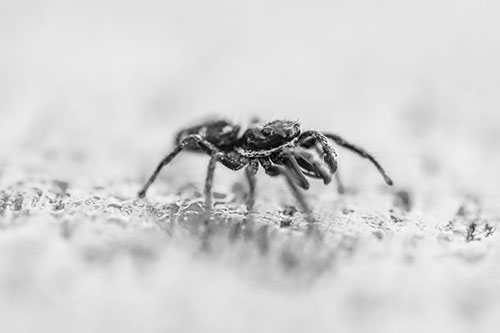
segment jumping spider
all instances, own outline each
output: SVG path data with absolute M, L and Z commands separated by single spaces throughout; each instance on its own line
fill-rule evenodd
M 211 156 L 205 183 L 205 209 L 210 210 L 212 206 L 211 191 L 216 163 L 220 162 L 229 169 L 238 170 L 246 166 L 246 174 L 249 184 L 249 193 L 247 201 L 248 210 L 252 212 L 255 201 L 256 174 L 260 164 L 269 176 L 283 175 L 300 206 L 311 221 L 311 210 L 299 188 L 308 189 L 309 183 L 306 177 L 323 179 L 324 184 L 329 184 L 337 169 L 337 154 L 328 139 L 332 140 L 337 144 L 356 153 L 372 162 L 381 174 L 388 185 L 393 185 L 392 181 L 375 158 L 361 148 L 346 141 L 338 135 L 311 130 L 302 132 L 298 121 L 276 120 L 263 124 L 256 124 L 247 129 L 240 138 L 240 126 L 225 120 L 212 120 L 180 131 L 176 137 L 176 148 L 162 160 L 147 182 L 138 194 L 140 198 L 145 197 L 147 190 L 155 180 L 161 169 L 173 160 L 175 156 L 183 150 L 208 154 Z M 316 149 L 315 154 L 310 148 Z

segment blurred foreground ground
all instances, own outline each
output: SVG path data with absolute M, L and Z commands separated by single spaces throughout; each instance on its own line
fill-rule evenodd
M 27 0 L 14 3 L 0 2 L 0 216 L 0 315 L 2 332 L 333 332 L 497 332 L 500 303 L 500 246 L 498 230 L 500 219 L 500 190 L 498 184 L 500 127 L 498 14 L 500 7 L 495 1 L 385 1 L 377 4 L 360 1 L 309 2 L 259 1 L 237 6 L 230 2 L 122 2 L 119 8 L 110 1 L 66 2 L 53 0 L 41 3 Z M 254 224 L 243 224 L 245 174 L 217 168 L 215 185 L 216 209 L 208 223 L 200 210 L 202 185 L 208 160 L 205 156 L 182 155 L 164 171 L 145 200 L 136 200 L 136 192 L 171 145 L 175 130 L 214 113 L 244 124 L 253 117 L 301 119 L 304 127 L 336 132 L 374 152 L 395 180 L 395 188 L 387 188 L 372 165 L 340 149 L 340 171 L 350 193 L 340 197 L 334 187 L 315 182 L 307 194 L 321 223 L 310 233 L 283 181 L 259 174 L 257 212 Z

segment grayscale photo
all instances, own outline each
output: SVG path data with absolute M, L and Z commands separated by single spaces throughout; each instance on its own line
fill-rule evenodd
M 0 0 L 0 333 L 270 332 L 448 333 L 499 332 L 500 320 L 500 97 L 500 1 L 396 0 L 372 1 L 352 0 L 156 1 Z

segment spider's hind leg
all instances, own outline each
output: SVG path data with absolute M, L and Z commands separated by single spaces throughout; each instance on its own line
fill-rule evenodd
M 182 140 L 175 148 L 174 150 L 163 159 L 162 159 L 155 170 L 141 190 L 137 193 L 139 198 L 144 198 L 148 189 L 152 184 L 155 180 L 162 169 L 164 167 L 172 161 L 181 151 L 185 149 L 190 150 L 189 145 L 197 145 L 206 152 L 212 155 L 218 152 L 218 150 L 215 146 L 198 135 L 189 135 Z
M 182 151 L 183 147 L 182 145 L 178 145 L 172 152 L 163 159 L 161 161 L 155 170 L 146 183 L 138 193 L 138 197 L 140 198 L 144 198 L 149 187 L 150 187 L 157 177 L 162 168 L 168 164 Z
M 248 165 L 245 170 L 245 172 L 249 185 L 249 192 L 247 202 L 247 209 L 249 213 L 253 212 L 255 201 L 256 176 L 256 174 L 258 170 L 259 164 L 258 165 L 258 160 L 250 160 Z
M 224 154 L 220 153 L 213 153 L 211 156 L 208 166 L 207 173 L 205 181 L 204 193 L 205 199 L 204 207 L 207 212 L 211 211 L 212 207 L 212 190 L 214 175 L 215 170 L 217 162 L 222 156 Z

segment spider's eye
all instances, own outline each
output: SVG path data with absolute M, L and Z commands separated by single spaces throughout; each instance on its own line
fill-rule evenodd
M 267 136 L 272 134 L 272 130 L 269 128 L 264 128 L 262 131 L 263 134 Z
M 231 126 L 224 126 L 221 131 L 222 134 L 226 134 L 232 132 L 232 128 L 233 129 Z

